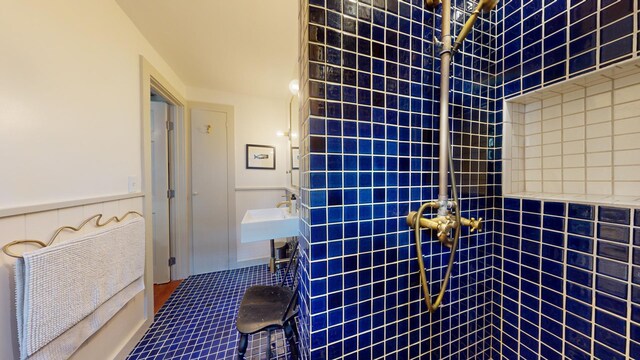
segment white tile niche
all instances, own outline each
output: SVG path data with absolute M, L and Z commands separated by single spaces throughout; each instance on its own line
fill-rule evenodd
M 505 101 L 503 133 L 503 191 L 505 195 L 611 204 L 640 205 L 640 62 L 634 60 L 569 80 Z

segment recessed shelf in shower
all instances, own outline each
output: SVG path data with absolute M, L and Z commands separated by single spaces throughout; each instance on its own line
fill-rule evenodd
M 640 61 L 634 60 L 547 87 L 506 101 L 504 121 L 504 158 L 503 183 L 505 195 L 610 204 L 631 205 L 640 205 Z

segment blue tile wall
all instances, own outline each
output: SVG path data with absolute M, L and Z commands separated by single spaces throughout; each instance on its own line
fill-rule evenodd
M 503 73 L 504 97 L 509 97 L 521 94 L 638 56 L 640 42 L 633 37 L 640 37 L 637 18 L 638 14 L 637 0 L 619 0 L 613 1 L 579 0 L 554 1 L 544 0 L 511 0 L 502 2 L 499 11 L 498 53 L 501 55 L 497 63 L 498 73 Z
M 640 55 L 639 3 L 631 0 L 501 1 L 497 10 L 483 15 L 454 61 L 451 85 L 452 145 L 458 174 L 464 216 L 485 217 L 485 233 L 465 234 L 443 310 L 429 316 L 422 305 L 412 234 L 406 229 L 405 214 L 437 196 L 438 112 L 439 61 L 431 40 L 440 33 L 439 11 L 423 10 L 422 0 L 303 0 L 300 13 L 302 101 L 301 130 L 301 347 L 311 358 L 442 358 L 545 359 L 637 358 L 640 348 L 640 280 L 640 212 L 636 209 L 502 197 L 502 101 Z M 423 249 L 430 277 L 440 278 L 448 253 L 437 244 L 425 241 Z M 465 20 L 454 16 L 456 34 Z M 453 1 L 458 10 L 468 6 L 462 1 Z
M 640 211 L 627 208 L 509 198 L 505 198 L 503 213 L 504 240 L 496 254 L 494 275 L 505 280 L 495 288 L 499 304 L 494 319 L 496 341 L 493 359 L 536 359 L 539 353 L 547 359 L 630 359 L 640 358 L 640 337 L 638 331 L 640 324 L 640 265 L 640 242 L 630 241 L 639 231 Z M 526 219 L 544 217 L 544 225 L 529 231 Z
M 535 207 L 537 200 L 506 197 L 494 216 L 503 222 L 495 226 L 503 231 L 494 236 L 494 301 L 492 354 L 494 359 L 535 359 L 541 356 L 547 359 L 613 359 L 640 358 L 640 335 L 638 331 L 640 291 L 640 268 L 633 261 L 640 242 L 640 211 L 636 209 L 561 202 L 543 201 L 539 212 Z M 496 99 L 513 97 L 638 56 L 638 36 L 639 3 L 633 0 L 609 1 L 584 0 L 550 1 L 511 0 L 499 3 L 497 33 L 498 58 L 496 62 L 497 80 Z M 542 227 L 535 227 L 538 216 L 542 217 Z
M 453 154 L 455 159 L 463 217 L 486 218 L 485 231 L 479 234 L 464 232 L 449 290 L 441 310 L 430 316 L 422 300 L 413 236 L 406 224 L 406 215 L 424 202 L 436 199 L 438 190 L 439 63 L 432 39 L 440 33 L 440 10 L 424 10 L 422 0 L 303 0 L 301 11 L 301 77 L 302 81 L 301 152 L 301 332 L 303 352 L 315 359 L 430 358 L 489 358 L 491 345 L 492 255 L 494 185 L 500 181 L 495 136 L 500 131 L 496 123 L 495 51 L 496 11 L 482 16 L 452 67 L 451 94 L 451 121 Z M 449 252 L 425 232 L 423 249 L 429 277 L 434 279 L 430 291 L 437 294 Z M 455 19 L 456 33 L 466 20 L 463 16 Z M 454 7 L 462 9 L 468 4 L 455 0 Z

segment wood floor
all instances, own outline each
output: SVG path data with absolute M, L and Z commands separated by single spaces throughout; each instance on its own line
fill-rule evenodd
M 178 280 L 163 284 L 154 284 L 154 314 L 157 313 L 164 303 L 168 300 L 171 295 L 180 284 L 184 280 Z

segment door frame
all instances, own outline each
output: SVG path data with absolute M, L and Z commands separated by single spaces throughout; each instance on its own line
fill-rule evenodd
M 190 110 L 200 110 L 222 112 L 226 114 L 227 118 L 227 129 L 226 133 L 227 147 L 227 176 L 228 232 L 228 247 L 229 269 L 233 269 L 237 267 L 237 240 L 236 217 L 235 180 L 235 140 L 234 131 L 235 127 L 234 116 L 234 106 L 228 105 L 200 102 L 188 102 L 189 114 L 189 130 L 191 127 Z M 191 141 L 189 141 L 189 157 L 191 160 Z M 193 220 L 189 223 L 193 226 Z M 189 196 L 191 200 L 191 192 Z M 190 200 L 190 207 L 192 205 Z M 192 227 L 191 234 L 193 234 Z
M 172 167 L 175 195 L 172 206 L 171 217 L 171 244 L 172 254 L 176 259 L 176 263 L 171 270 L 171 280 L 183 279 L 191 275 L 190 268 L 191 227 L 187 225 L 191 215 L 190 202 L 190 154 L 188 148 L 190 132 L 187 106 L 187 102 L 180 94 L 144 57 L 140 55 L 141 80 L 142 150 L 142 181 L 144 196 L 144 214 L 151 214 L 153 209 L 152 202 L 152 179 L 150 98 L 151 90 L 163 97 L 170 105 L 170 112 L 174 122 L 173 141 L 174 146 Z M 153 221 L 151 216 L 145 216 L 147 245 L 146 273 L 150 275 L 145 280 L 146 288 L 153 289 Z M 153 319 L 153 296 L 149 297 L 147 307 Z

